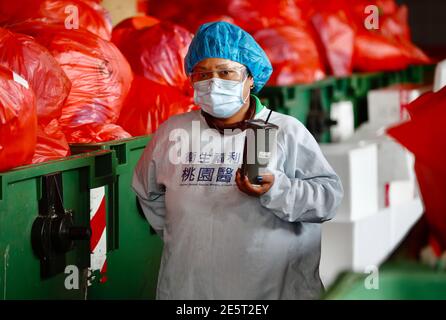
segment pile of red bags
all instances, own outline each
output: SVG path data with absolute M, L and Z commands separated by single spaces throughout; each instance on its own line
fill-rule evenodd
M 63 105 L 70 91 L 71 83 L 58 63 L 50 53 L 50 52 L 40 45 L 31 37 L 21 34 L 14 33 L 0 27 L 0 43 L 2 43 L 0 50 L 0 64 L 12 70 L 26 80 L 35 94 L 38 120 L 37 141 L 36 151 L 33 158 L 33 163 L 37 163 L 64 157 L 70 155 L 70 150 L 64 134 L 63 134 L 59 125 Z
M 410 41 L 410 32 L 407 15 L 407 6 L 398 6 L 394 0 L 222 0 L 214 1 L 210 7 L 204 0 L 173 1 L 160 3 L 154 0 L 148 0 L 148 13 L 163 20 L 169 20 L 184 26 L 193 32 L 198 27 L 197 23 L 217 20 L 232 21 L 253 35 L 261 44 L 267 53 L 273 65 L 274 74 L 268 85 L 284 85 L 314 82 L 327 74 L 338 76 L 346 76 L 355 71 L 387 71 L 404 69 L 412 64 L 422 64 L 430 62 L 429 58 Z M 377 6 L 379 26 L 378 30 L 367 30 L 364 25 L 371 13 L 365 12 L 365 8 L 371 5 Z M 289 71 L 297 71 L 303 74 L 290 76 Z M 287 53 L 283 59 L 276 53 Z
M 196 108 L 193 104 L 193 91 L 184 70 L 184 58 L 193 35 L 182 27 L 150 17 L 136 17 L 125 21 L 116 27 L 113 34 L 113 40 L 128 57 L 136 75 L 134 86 L 132 68 L 120 50 L 111 41 L 111 26 L 108 15 L 95 0 L 40 0 L 32 1 L 18 0 L 13 2 L 0 0 L 0 25 L 5 28 L 0 29 L 0 64 L 14 71 L 29 83 L 29 98 L 20 93 L 20 89 L 2 92 L 3 99 L 9 91 L 17 95 L 17 108 L 21 106 L 20 97 L 27 103 L 32 98 L 35 102 L 26 104 L 27 116 L 22 118 L 19 108 L 13 118 L 8 118 L 12 109 L 7 100 L 2 105 L 2 134 L 1 147 L 2 157 L 13 155 L 17 161 L 2 161 L 2 170 L 30 162 L 36 163 L 69 156 L 69 143 L 90 143 L 127 138 L 154 132 L 160 124 L 170 116 Z M 27 143 L 10 144 L 11 136 L 16 140 L 26 137 Z M 30 110 L 34 105 L 34 116 L 38 124 L 30 125 L 29 120 L 33 114 Z M 119 123 L 128 128 L 131 134 L 122 128 Z M 76 14 L 80 20 L 77 27 Z M 122 107 L 124 111 L 120 119 Z
M 0 23 L 4 25 L 9 25 L 25 21 L 30 19 L 37 20 L 48 23 L 62 24 L 67 29 L 77 30 L 78 29 L 85 29 L 107 40 L 111 39 L 112 24 L 108 12 L 99 5 L 97 1 L 87 0 L 16 0 L 12 1 L 6 0 L 0 0 L 0 12 L 7 12 L 4 18 L 0 18 Z
M 415 170 L 417 178 L 424 204 L 426 217 L 430 227 L 431 235 L 430 244 L 439 257 L 442 252 L 446 251 L 446 203 L 445 198 L 446 190 L 446 186 L 444 182 L 446 179 L 446 148 L 444 122 L 446 115 L 446 86 L 442 90 L 436 93 L 428 93 L 420 97 L 407 107 L 411 117 L 411 120 L 388 130 L 388 134 L 396 139 L 416 156 Z
M 183 27 L 167 22 L 157 22 L 154 18 L 146 17 L 144 18 L 135 18 L 125 21 L 117 26 L 113 31 L 113 40 L 131 64 L 135 77 L 130 94 L 125 101 L 118 124 L 133 135 L 141 135 L 153 133 L 163 121 L 172 115 L 186 112 L 193 109 L 193 90 L 184 67 L 184 59 L 193 35 Z
M 133 77 L 130 66 L 118 49 L 107 39 L 111 39 L 111 22 L 107 12 L 99 5 L 100 1 L 86 0 L 37 0 L 33 1 L 21 0 L 12 1 L 0 0 L 0 52 L 0 65 L 14 72 L 16 79 L 24 79 L 18 82 L 2 80 L 5 84 L 0 94 L 2 99 L 1 120 L 1 169 L 5 170 L 22 164 L 43 162 L 68 156 L 70 153 L 68 143 L 84 143 L 99 142 L 130 137 L 129 133 L 116 124 L 124 101 L 129 91 Z M 23 82 L 27 84 L 26 94 L 18 84 Z M 31 124 L 33 118 L 36 123 Z
M 17 73 L 28 82 L 35 99 L 38 124 L 36 131 L 37 139 L 33 162 L 39 162 L 69 155 L 68 143 L 93 143 L 151 133 L 170 116 L 197 108 L 193 103 L 193 90 L 184 69 L 184 58 L 195 31 L 202 23 L 222 20 L 237 24 L 252 34 L 265 50 L 275 70 L 268 85 L 289 85 L 314 82 L 329 74 L 343 76 L 355 71 L 376 71 L 400 69 L 412 64 L 429 62 L 428 57 L 410 42 L 410 31 L 407 21 L 407 8 L 396 4 L 394 0 L 218 0 L 209 4 L 208 0 L 146 1 L 150 15 L 128 19 L 114 28 L 112 34 L 109 15 L 100 5 L 100 0 L 0 0 L 0 26 L 32 37 L 16 34 L 0 29 L 0 64 Z M 364 8 L 371 3 L 380 8 L 380 30 L 364 29 Z
M 8 0 L 0 0 L 0 25 L 12 24 L 17 22 L 26 20 L 30 13 L 36 12 L 38 11 L 43 0 L 16 0 L 12 1 Z
M 67 30 L 57 25 L 50 25 L 35 21 L 30 21 L 13 26 L 15 31 L 33 36 L 39 43 L 47 48 L 58 62 L 72 84 L 71 90 L 63 107 L 60 123 L 69 143 L 92 143 L 131 137 L 128 133 L 114 124 L 117 120 L 125 98 L 129 92 L 132 80 L 131 68 L 126 60 L 117 48 L 111 43 L 85 30 Z
M 325 68 L 315 38 L 315 34 L 308 23 L 302 18 L 300 9 L 293 0 L 224 0 L 214 1 L 211 6 L 206 0 L 192 0 L 160 3 L 154 0 L 148 2 L 148 13 L 160 19 L 172 21 L 183 26 L 194 33 L 202 23 L 217 21 L 226 21 L 238 25 L 245 30 L 251 33 L 265 50 L 274 68 L 274 73 L 268 84 L 273 85 L 287 85 L 299 83 L 309 83 L 319 80 L 325 76 Z
M 11 70 L 0 65 L 0 172 L 8 170 L 17 166 L 28 164 L 31 162 L 35 151 L 37 123 L 35 99 L 33 91 L 25 80 Z
M 392 0 L 377 0 L 373 1 L 365 0 L 348 0 L 326 1 L 323 5 L 315 0 L 308 0 L 312 4 L 310 12 L 306 12 L 311 18 L 312 23 L 320 38 L 331 73 L 337 76 L 347 75 L 354 71 L 363 71 L 367 72 L 401 70 L 412 64 L 421 64 L 430 62 L 429 58 L 419 49 L 410 42 L 410 34 L 407 15 L 407 7 L 398 5 Z M 373 20 L 372 12 L 365 12 L 365 8 L 372 5 L 379 9 L 379 15 Z M 377 22 L 378 29 L 366 29 L 366 22 Z

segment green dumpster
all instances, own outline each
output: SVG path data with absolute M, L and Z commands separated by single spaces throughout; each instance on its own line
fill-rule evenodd
M 101 151 L 66 158 L 41 164 L 20 167 L 0 174 L 0 278 L 1 298 L 6 299 L 85 299 L 88 273 L 90 262 L 90 190 L 114 183 L 114 156 L 112 152 Z
M 327 292 L 323 299 L 336 300 L 446 300 L 446 272 L 435 270 L 429 267 L 416 262 L 408 261 L 403 262 L 385 264 L 380 268 L 376 284 L 378 285 L 370 285 L 370 280 L 366 274 L 346 273 L 341 275 L 335 283 Z
M 150 139 L 150 136 L 145 136 L 94 144 L 74 144 L 70 146 L 72 153 L 77 154 L 99 149 L 115 151 L 117 157 L 116 174 L 116 183 L 108 192 L 111 200 L 111 204 L 115 221 L 107 221 L 107 227 L 113 227 L 115 237 L 107 242 L 107 255 L 106 260 L 107 266 L 105 277 L 97 273 L 95 278 L 88 290 L 88 299 L 155 299 L 157 279 L 162 250 L 162 241 L 150 227 L 139 206 L 136 196 L 131 187 L 131 183 L 134 169 L 145 147 Z

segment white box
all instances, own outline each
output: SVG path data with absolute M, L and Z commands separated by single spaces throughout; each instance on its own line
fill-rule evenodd
M 339 144 L 322 144 L 321 149 L 328 161 L 340 178 L 342 182 L 344 190 L 344 197 L 340 206 L 334 219 L 339 221 L 343 220 L 348 221 L 359 219 L 378 211 L 378 199 L 377 156 L 377 150 L 376 145 L 370 144 L 363 146 L 356 143 L 350 144 L 341 143 Z
M 398 206 L 411 201 L 415 198 L 415 181 L 411 180 L 401 180 L 397 181 L 392 181 L 382 186 L 384 190 L 379 190 L 380 194 L 380 200 L 383 201 L 379 203 L 379 208 L 382 209 L 387 207 L 391 207 Z M 381 184 L 378 188 L 381 189 Z
M 381 210 L 380 211 L 362 219 L 354 221 L 331 221 L 327 222 L 322 225 L 321 259 L 320 266 L 320 276 L 325 286 L 330 286 L 341 272 L 350 271 L 362 273 L 366 273 L 372 267 L 379 267 L 393 252 L 399 245 L 413 226 L 420 218 L 424 211 L 421 199 L 417 198 L 408 202 Z
M 405 109 L 406 106 L 417 98 L 422 94 L 432 89 L 431 86 L 408 84 L 402 84 L 380 89 L 368 91 L 368 114 L 369 122 L 374 123 L 392 124 L 409 119 L 409 115 Z
M 371 267 L 378 267 L 388 256 L 392 250 L 391 228 L 391 218 L 390 209 L 385 211 L 373 214 L 360 220 L 352 221 L 333 221 L 327 222 L 322 225 L 322 233 L 320 275 L 325 286 L 329 286 L 337 277 L 340 273 L 345 271 L 364 272 Z
M 394 205 L 413 200 L 415 198 L 416 180 L 414 170 L 414 156 L 404 147 L 390 137 L 385 134 L 386 126 L 379 124 L 369 122 L 364 124 L 358 128 L 354 135 L 347 140 L 348 143 L 376 144 L 377 148 L 378 176 L 378 208 L 381 209 Z

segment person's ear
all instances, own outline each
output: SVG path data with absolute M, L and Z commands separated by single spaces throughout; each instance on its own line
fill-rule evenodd
M 248 82 L 251 90 L 255 89 L 254 88 L 254 80 L 252 76 L 249 76 L 248 78 Z

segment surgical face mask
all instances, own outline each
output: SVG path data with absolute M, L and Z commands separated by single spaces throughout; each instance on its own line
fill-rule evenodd
M 243 96 L 244 85 L 247 77 L 242 82 L 238 81 L 219 79 L 221 78 L 214 78 L 194 83 L 194 101 L 203 111 L 215 117 L 224 119 L 229 118 L 239 111 L 247 100 L 249 95 L 245 98 Z

